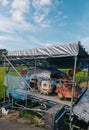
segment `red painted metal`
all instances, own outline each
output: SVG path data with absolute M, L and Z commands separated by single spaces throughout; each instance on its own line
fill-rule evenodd
M 56 87 L 56 91 L 59 95 L 60 93 L 62 97 L 65 98 L 71 98 L 72 96 L 72 82 L 67 81 L 63 81 L 62 85 L 59 85 L 59 83 Z M 81 93 L 81 90 L 77 84 L 74 89 L 74 98 L 78 98 Z

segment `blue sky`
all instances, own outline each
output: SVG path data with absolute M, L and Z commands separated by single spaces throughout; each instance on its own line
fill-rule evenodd
M 0 49 L 7 48 L 5 49 L 10 50 L 29 49 L 39 47 L 43 47 L 57 44 L 74 43 L 80 41 L 81 41 L 81 44 L 85 47 L 88 52 L 89 50 L 89 0 L 0 0 Z

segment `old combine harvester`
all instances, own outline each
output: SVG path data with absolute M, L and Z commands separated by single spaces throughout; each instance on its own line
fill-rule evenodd
M 35 102 L 36 101 L 44 107 L 45 108 L 41 110 L 40 111 L 45 113 L 45 126 L 50 130 L 64 130 L 65 122 L 64 120 L 66 113 L 69 115 L 69 120 L 68 124 L 70 130 L 74 127 L 79 128 L 73 124 L 73 121 L 75 116 L 81 120 L 85 120 L 86 117 L 83 114 L 81 118 L 81 113 L 78 112 L 78 109 L 84 109 L 83 106 L 81 107 L 80 103 L 85 94 L 87 93 L 88 89 L 81 89 L 77 80 L 76 79 L 76 73 L 77 69 L 75 68 L 79 67 L 80 62 L 88 57 L 87 53 L 80 43 L 79 41 L 79 43 L 67 44 L 51 46 L 43 48 L 38 48 L 30 50 L 21 50 L 9 52 L 7 54 L 3 54 L 4 57 L 6 62 L 6 75 L 4 83 L 8 87 L 6 91 L 7 95 L 11 95 L 9 96 L 15 99 L 10 101 L 14 101 L 13 105 L 14 107 L 15 102 L 16 101 L 20 100 L 25 101 L 31 100 Z M 73 68 L 73 73 L 71 79 L 66 73 L 56 68 Z M 22 64 L 27 65 L 30 69 L 22 71 L 19 73 L 15 66 L 17 66 L 15 65 L 19 64 L 21 69 Z M 17 74 L 18 75 L 14 76 L 10 74 L 9 73 L 11 67 L 14 69 Z M 22 109 L 31 110 L 35 110 L 29 108 L 23 105 Z M 88 106 L 86 109 L 87 117 L 87 122 L 89 122 L 89 115 L 87 111 Z M 34 109 L 36 110 L 34 111 L 38 111 L 40 110 Z M 33 65 L 31 68 L 31 63 Z M 67 100 L 65 99 L 70 99 L 71 100 Z M 86 102 L 87 104 L 87 100 L 86 98 Z M 19 103 L 17 104 L 21 106 Z M 45 65 L 42 64 L 45 63 Z M 60 100 L 63 99 L 65 100 Z
M 70 80 L 69 76 L 65 73 L 64 72 L 59 70 L 56 68 L 52 67 L 40 66 L 41 67 L 36 67 L 36 72 L 35 69 L 34 69 L 27 71 L 21 71 L 21 75 L 27 78 L 28 80 L 29 78 L 29 83 L 31 87 L 31 88 L 35 88 L 36 86 L 37 90 L 41 93 L 39 94 L 47 95 L 51 95 L 55 93 L 57 93 L 59 98 L 61 99 L 65 98 L 63 99 L 71 98 L 72 94 L 72 80 Z M 81 95 L 81 89 L 78 84 L 79 83 L 77 83 L 74 90 L 74 98 L 78 99 L 77 98 Z

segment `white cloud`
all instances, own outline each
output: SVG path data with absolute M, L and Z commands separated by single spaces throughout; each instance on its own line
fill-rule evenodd
M 52 44 L 50 43 L 45 43 L 45 46 L 49 47 L 47 46 L 52 46 Z
M 23 22 L 24 20 L 24 18 L 22 14 L 19 10 L 15 10 L 17 11 L 14 11 L 12 15 L 12 19 L 16 22 Z
M 33 0 L 32 3 L 32 4 L 36 11 L 39 10 L 40 10 L 45 6 L 50 6 L 51 2 L 51 0 Z
M 49 12 L 49 8 L 51 4 L 51 0 L 33 0 L 32 3 L 33 7 L 35 11 L 34 12 L 33 19 L 35 23 L 39 23 L 43 22 L 43 21 L 48 14 Z
M 8 40 L 8 37 L 4 36 L 0 36 L 0 41 L 3 40 Z
M 7 47 L 3 44 L 0 44 L 0 49 L 5 49 Z
M 45 21 L 41 23 L 40 26 L 40 27 L 45 28 L 50 27 L 50 21 Z
M 21 39 L 19 37 L 15 36 L 16 37 L 12 36 L 0 36 L 0 41 L 8 41 L 6 40 L 13 41 L 20 41 Z
M 29 11 L 29 9 L 30 5 L 29 7 L 30 1 L 28 0 L 13 0 L 12 4 L 11 5 L 11 11 L 10 12 L 12 16 L 12 19 L 16 22 L 24 22 L 25 20 L 25 16 L 23 15 Z
M 64 14 L 63 19 L 68 19 L 68 16 L 65 16 Z
M 25 22 L 19 23 L 14 21 L 8 17 L 9 18 L 5 17 L 4 17 L 0 15 L 0 31 L 6 33 L 15 33 L 17 30 L 18 32 L 25 31 L 30 31 L 28 32 L 34 31 L 34 27 L 35 28 L 32 24 Z
M 44 18 L 46 15 L 44 14 L 36 13 L 35 11 L 34 17 L 35 18 L 33 18 L 36 23 L 41 23 Z
M 34 46 L 41 47 L 45 47 L 54 45 L 61 44 L 61 42 L 57 41 L 59 42 L 50 41 L 46 42 L 45 43 L 43 39 L 43 41 L 39 39 L 38 38 L 31 35 L 29 36 L 28 37 L 28 41 L 30 38 L 30 42 L 35 44 L 34 45 Z
M 10 3 L 9 2 L 8 0 L 2 0 L 2 6 L 6 6 Z
M 15 34 L 15 35 L 12 34 L 12 35 L 6 35 L 6 36 L 5 35 L 0 36 L 0 48 L 6 48 L 7 50 L 16 50 L 20 48 L 23 48 L 24 45 L 27 45 L 25 44 L 26 41 L 25 41 L 25 39 L 23 39 L 24 38 Z M 23 46 L 22 45 L 23 45 Z
M 37 47 L 40 46 L 38 47 L 42 46 L 42 47 L 46 46 L 50 46 L 51 44 L 50 43 L 52 42 L 48 43 L 49 42 L 46 43 L 42 41 L 41 41 L 37 38 L 31 35 L 27 37 L 29 38 L 27 39 L 30 39 L 30 42 L 34 43 L 34 46 L 38 45 L 37 46 Z
M 0 13 L 0 46 L 3 42 L 7 49 L 11 48 L 14 49 L 20 47 L 22 48 L 22 46 L 26 47 L 27 45 L 31 47 L 31 46 L 47 46 L 52 45 L 49 42 L 45 43 L 40 41 L 40 36 L 39 39 L 35 37 L 31 37 L 30 35 L 34 35 L 35 33 L 35 36 L 39 34 L 36 33 L 39 33 L 44 30 L 42 29 L 44 28 L 51 27 L 51 21 L 53 21 L 53 16 L 52 18 L 50 14 L 50 20 L 49 18 L 50 10 L 52 14 L 55 18 L 55 15 L 59 14 L 59 16 L 62 15 L 62 12 L 60 12 L 60 9 L 58 14 L 58 9 L 57 11 L 55 7 L 55 13 L 52 7 L 54 6 L 55 1 L 58 1 L 56 2 L 56 6 L 58 6 L 60 1 L 61 0 L 54 0 L 54 3 L 52 0 L 7 0 L 3 0 L 4 4 L 2 5 L 4 6 L 8 5 L 7 8 L 6 7 L 2 7 L 4 10 L 5 8 L 4 13 L 2 12 L 1 11 L 2 15 Z M 8 2 L 8 1 L 9 1 L 9 5 Z M 65 16 L 64 18 L 66 18 Z M 33 21 L 34 19 L 34 23 Z M 27 20 L 29 21 L 26 21 Z M 43 28 L 40 28 L 41 27 Z M 27 36 L 28 35 L 30 36 Z M 33 44 L 34 42 L 34 45 Z
M 51 4 L 51 0 L 39 0 L 41 6 L 42 5 L 50 5 Z

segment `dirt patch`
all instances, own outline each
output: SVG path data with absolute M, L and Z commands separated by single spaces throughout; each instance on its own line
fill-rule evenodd
M 18 111 L 13 110 L 9 110 L 9 113 L 7 115 L 1 114 L 0 115 L 0 130 L 6 129 L 7 130 L 17 130 L 15 129 L 22 130 L 48 130 L 44 128 L 42 128 L 39 124 L 39 127 L 35 127 L 35 126 L 31 124 L 31 120 L 29 119 L 21 118 L 20 116 L 20 112 Z M 37 122 L 41 123 L 38 117 L 34 116 L 34 120 Z
M 10 120 L 17 120 L 18 119 L 20 114 L 19 111 L 17 111 L 11 110 L 13 111 L 8 111 L 10 112 L 6 115 L 2 114 L 0 115 L 1 119 Z
M 0 130 L 46 130 L 48 129 L 40 128 L 36 127 L 31 125 L 19 123 L 17 121 L 13 120 L 9 121 L 11 120 L 0 119 Z

